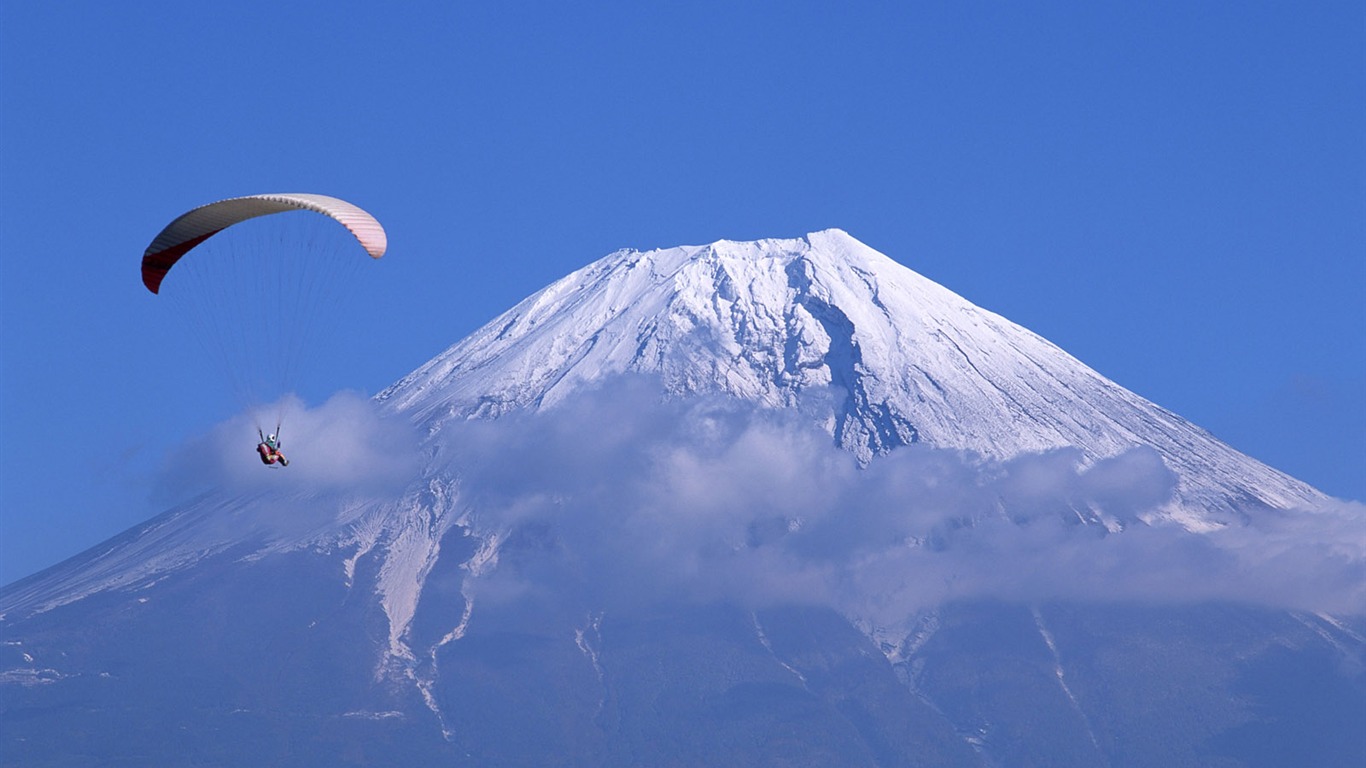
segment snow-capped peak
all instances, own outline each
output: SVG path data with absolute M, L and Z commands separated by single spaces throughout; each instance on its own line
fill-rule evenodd
M 579 387 L 622 372 L 658 374 L 671 394 L 723 393 L 776 408 L 793 406 L 806 392 L 833 392 L 825 424 L 838 443 L 866 459 L 900 446 L 919 443 L 1003 458 L 1026 452 L 1076 446 L 1092 461 L 1142 444 L 1156 449 L 1181 480 L 1180 506 L 1208 511 L 1238 501 L 1288 507 L 1321 498 L 1314 489 L 1241 454 L 1181 418 L 1118 386 L 1040 336 L 968 301 L 835 228 L 799 238 L 716 243 L 648 251 L 619 250 L 536 293 L 379 395 L 380 399 L 436 432 L 449 419 L 497 416 L 516 409 L 549 407 Z

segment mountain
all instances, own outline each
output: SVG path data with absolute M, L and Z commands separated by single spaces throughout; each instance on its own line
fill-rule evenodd
M 219 486 L 73 559 L 0 590 L 0 746 L 19 765 L 413 765 L 1360 765 L 1366 758 L 1366 633 L 1362 512 L 1235 451 L 1199 428 L 1111 382 L 1042 338 L 957 296 L 836 229 L 800 238 L 614 253 L 538 292 L 364 404 L 338 400 L 299 417 L 289 474 L 221 469 L 212 438 L 181 471 L 216 478 Z

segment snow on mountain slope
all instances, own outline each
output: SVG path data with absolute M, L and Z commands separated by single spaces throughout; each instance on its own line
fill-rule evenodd
M 1142 444 L 1156 449 L 1180 480 L 1172 515 L 1195 530 L 1215 524 L 1224 513 L 1251 504 L 1285 509 L 1323 499 L 1316 490 L 1234 450 L 1197 427 L 1105 378 L 1041 337 L 954 294 L 837 229 L 797 239 L 718 243 L 643 252 L 624 250 L 605 257 L 536 293 L 377 396 L 435 433 L 449 420 L 497 416 L 516 409 L 550 407 L 580 386 L 623 372 L 655 373 L 673 394 L 724 393 L 775 408 L 792 407 L 806 394 L 834 393 L 824 425 L 837 441 L 865 461 L 899 446 L 920 443 L 1001 458 L 1073 445 L 1094 461 Z

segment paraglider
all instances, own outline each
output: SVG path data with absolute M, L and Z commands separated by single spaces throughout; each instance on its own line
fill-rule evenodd
M 177 323 L 183 323 L 222 366 L 223 381 L 231 386 L 243 406 L 255 409 L 290 392 L 303 359 L 313 352 L 318 333 L 328 333 L 337 324 L 323 312 L 343 305 L 344 293 L 361 252 L 378 260 L 387 250 L 387 234 L 372 214 L 344 200 L 320 194 L 280 193 L 231 198 L 200 206 L 178 216 L 161 230 L 146 249 L 141 262 L 141 280 L 150 293 L 162 295 L 165 282 L 176 306 Z M 275 415 L 276 430 L 267 436 L 261 424 L 265 417 L 256 414 L 261 462 L 269 466 L 289 466 L 278 441 L 282 412 Z
M 283 467 L 288 467 L 289 462 L 282 452 L 280 443 L 277 434 L 273 433 L 268 436 L 263 436 L 257 447 L 257 451 L 263 464 L 272 465 L 278 463 Z

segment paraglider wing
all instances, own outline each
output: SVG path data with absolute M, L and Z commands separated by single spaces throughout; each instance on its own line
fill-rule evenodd
M 288 194 L 265 194 L 227 199 L 196 208 L 178 217 L 160 232 L 145 251 L 141 268 L 144 285 L 153 293 L 158 293 L 162 280 L 181 257 L 217 233 L 237 223 L 261 216 L 296 210 L 308 210 L 328 216 L 346 227 L 370 256 L 377 259 L 383 256 L 387 246 L 386 234 L 376 219 L 362 209 L 345 201 L 325 195 L 292 193 Z

